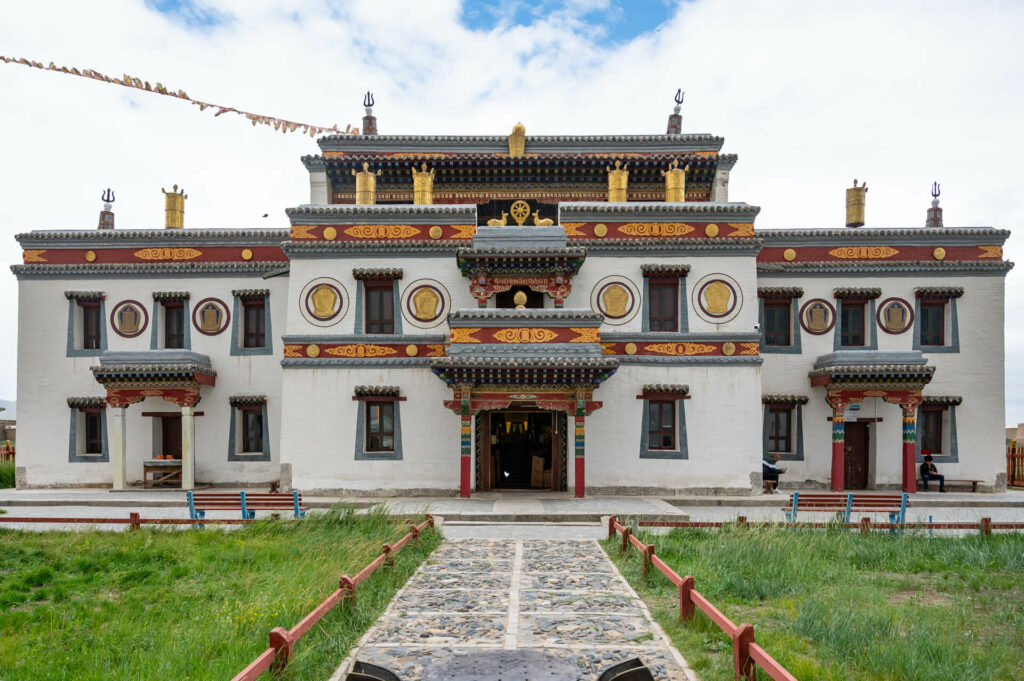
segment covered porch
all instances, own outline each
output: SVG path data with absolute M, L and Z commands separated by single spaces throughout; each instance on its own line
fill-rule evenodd
M 847 451 L 851 447 L 845 425 L 847 411 L 869 398 L 877 398 L 900 407 L 902 412 L 902 450 L 900 455 L 901 487 L 903 492 L 916 493 L 916 411 L 923 401 L 922 388 L 931 381 L 935 370 L 919 352 L 838 351 L 818 358 L 814 368 L 809 374 L 811 385 L 825 387 L 825 398 L 832 408 L 832 451 L 830 488 L 833 492 L 846 490 Z
M 195 408 L 201 398 L 201 387 L 215 385 L 216 375 L 208 356 L 184 350 L 150 350 L 133 352 L 106 352 L 101 355 L 99 366 L 92 367 L 93 375 L 106 391 L 105 403 L 111 410 L 109 424 L 110 458 L 113 469 L 113 490 L 127 490 L 127 463 L 126 412 L 128 407 L 149 397 L 158 397 L 177 406 L 180 410 L 180 457 L 154 458 L 144 461 L 144 479 L 147 468 L 158 471 L 166 479 L 174 478 L 180 468 L 180 489 L 187 490 L 195 489 Z

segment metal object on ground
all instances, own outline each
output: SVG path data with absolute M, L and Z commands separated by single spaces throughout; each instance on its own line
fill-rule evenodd
M 346 677 L 346 681 L 400 681 L 400 679 L 396 674 L 385 668 L 372 664 L 356 660 L 352 670 Z
M 601 675 L 598 681 L 654 681 L 654 677 L 648 667 L 638 658 L 633 658 L 607 668 Z
M 579 669 L 569 660 L 532 650 L 492 650 L 483 652 L 456 656 L 424 667 L 421 681 L 494 681 L 498 679 L 505 681 L 563 681 L 575 679 L 579 676 Z

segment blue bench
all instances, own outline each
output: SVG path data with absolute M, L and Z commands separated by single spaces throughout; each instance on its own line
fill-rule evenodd
M 233 511 L 240 511 L 242 519 L 254 519 L 256 510 L 291 510 L 296 518 L 304 518 L 308 509 L 302 505 L 301 495 L 297 490 L 290 494 L 248 493 L 244 491 L 237 493 L 196 493 L 188 490 L 187 495 L 190 518 L 196 520 L 204 519 L 206 511 L 216 510 Z
M 787 523 L 796 522 L 799 511 L 814 512 L 834 512 L 838 520 L 845 524 L 850 523 L 851 512 L 880 512 L 889 514 L 890 523 L 903 525 L 908 504 L 908 493 L 899 494 L 845 493 L 806 493 L 792 492 L 790 509 L 784 509 Z

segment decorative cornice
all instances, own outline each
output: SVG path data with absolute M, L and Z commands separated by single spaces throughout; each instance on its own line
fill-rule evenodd
M 357 280 L 401 280 L 403 277 L 403 268 L 356 268 L 352 270 L 352 277 Z
M 80 290 L 76 291 L 65 291 L 64 294 L 67 299 L 71 300 L 96 301 L 105 299 L 105 292 L 101 291 L 87 291 Z
M 1003 243 L 1010 237 L 1011 231 L 989 227 L 929 228 L 910 227 L 906 228 L 862 228 L 853 229 L 792 229 L 784 230 L 759 228 L 755 230 L 756 236 L 764 240 L 765 244 L 773 247 L 804 244 L 826 245 L 831 242 L 864 241 L 872 242 L 883 241 L 887 244 L 899 245 L 961 243 L 976 245 L 980 240 L 986 243 Z
M 643 277 L 685 277 L 690 270 L 690 265 L 686 264 L 642 264 L 641 269 Z
M 190 300 L 190 293 L 185 291 L 156 291 L 151 294 L 154 301 L 175 301 Z
M 775 287 L 757 287 L 757 294 L 759 298 L 782 298 L 786 299 L 799 298 L 804 295 L 804 288 L 795 286 L 779 286 Z
M 267 396 L 262 394 L 237 394 L 229 396 L 229 404 L 232 406 L 246 406 L 267 404 Z
M 619 218 L 626 216 L 635 216 L 650 219 L 653 215 L 675 221 L 695 220 L 751 223 L 760 211 L 759 207 L 740 202 L 721 203 L 701 202 L 563 202 L 559 204 L 559 222 L 581 222 L 597 220 L 608 220 L 610 215 Z
M 148 247 L 164 245 L 172 246 L 187 242 L 197 245 L 276 245 L 289 238 L 289 230 L 252 229 L 248 230 L 222 229 L 161 229 L 139 230 L 38 230 L 17 234 L 14 238 L 25 248 L 54 248 L 54 241 L 63 244 L 73 244 L 79 248 L 91 246 L 102 247 L 130 247 L 134 241 Z
M 398 240 L 362 240 L 358 241 L 324 241 L 292 242 L 283 244 L 282 249 L 288 257 L 345 257 L 368 254 L 377 255 L 394 253 L 404 255 L 422 253 L 438 255 L 454 255 L 458 249 L 466 246 L 466 241 L 446 240 L 430 241 Z
M 170 275 L 177 276 L 200 276 L 223 275 L 261 276 L 266 272 L 288 268 L 288 261 L 253 261 L 249 262 L 191 262 L 120 264 L 60 264 L 52 265 L 44 264 L 12 265 L 11 270 L 17 278 L 49 278 L 126 276 L 126 277 Z
M 573 239 L 572 243 L 586 248 L 590 256 L 601 255 L 633 255 L 638 252 L 647 253 L 656 253 L 660 255 L 695 255 L 710 251 L 727 251 L 731 255 L 757 255 L 762 245 L 759 239 L 743 238 L 698 238 L 678 239 L 638 238 L 636 239 Z
M 524 320 L 537 321 L 559 321 L 568 320 L 577 321 L 602 322 L 604 318 L 602 314 L 593 311 L 589 309 L 563 308 L 543 308 L 521 309 L 493 308 L 463 308 L 453 311 L 449 316 L 449 323 L 471 322 L 518 321 Z
M 1014 263 L 1006 261 L 845 261 L 773 263 L 757 263 L 758 274 L 812 275 L 817 274 L 893 274 L 926 273 L 949 274 L 955 273 L 970 274 L 1005 274 L 1014 267 Z
M 477 212 L 476 205 L 449 204 L 383 204 L 377 205 L 331 204 L 329 205 L 303 205 L 285 209 L 292 224 L 392 224 L 396 223 L 415 224 L 477 224 Z
M 916 298 L 959 298 L 963 296 L 965 291 L 963 287 L 955 286 L 949 286 L 945 287 L 917 287 L 914 289 Z
M 620 364 L 616 358 L 596 357 L 585 357 L 563 358 L 541 357 L 524 358 L 516 357 L 479 357 L 450 356 L 446 357 L 431 358 L 430 363 L 433 368 L 549 368 L 597 368 L 614 369 Z
M 354 396 L 400 396 L 400 388 L 397 386 L 356 386 L 354 389 Z
M 706 134 L 678 134 L 674 135 L 579 135 L 525 136 L 526 156 L 567 152 L 600 153 L 656 152 L 719 151 L 724 143 L 724 138 Z M 436 152 L 441 153 L 477 153 L 508 154 L 508 134 L 483 136 L 403 135 L 328 135 L 318 139 L 318 145 L 323 152 L 340 151 L 350 153 Z
M 963 397 L 958 395 L 927 395 L 923 397 L 923 405 L 936 406 L 942 405 L 947 406 L 957 406 L 961 404 L 963 400 Z
M 763 395 L 761 400 L 763 404 L 806 404 L 810 401 L 808 395 L 794 394 L 782 394 L 768 393 Z
M 689 393 L 689 386 L 685 384 L 646 384 L 642 386 L 642 393 L 670 393 L 688 395 Z
M 870 365 L 848 364 L 846 365 L 836 365 L 813 369 L 808 374 L 810 378 L 822 376 L 829 376 L 838 381 L 853 381 L 883 379 L 895 379 L 906 380 L 925 379 L 930 380 L 934 373 L 936 367 L 917 364 L 886 364 Z
M 262 288 L 258 289 L 252 288 L 254 289 L 236 289 L 232 290 L 232 295 L 241 298 L 267 298 L 270 294 L 270 289 Z
M 81 397 L 67 397 L 67 405 L 72 408 L 96 408 L 103 407 L 105 403 L 105 397 L 99 396 L 85 396 Z
M 833 290 L 834 298 L 839 299 L 875 299 L 881 296 L 881 289 L 873 287 L 838 287 Z

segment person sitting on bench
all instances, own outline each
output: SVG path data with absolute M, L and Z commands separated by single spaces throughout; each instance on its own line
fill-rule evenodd
M 787 470 L 778 466 L 781 456 L 777 453 L 773 455 L 773 462 L 762 461 L 762 477 L 765 482 L 774 483 L 771 487 L 771 493 L 777 494 L 781 494 L 778 488 L 779 475 L 787 473 Z
M 928 483 L 930 479 L 937 479 L 939 482 L 939 492 L 946 492 L 944 485 L 944 475 L 939 474 L 935 466 L 931 455 L 925 455 L 922 463 L 920 467 L 920 473 L 924 491 L 928 491 Z

